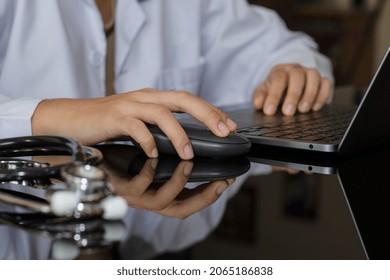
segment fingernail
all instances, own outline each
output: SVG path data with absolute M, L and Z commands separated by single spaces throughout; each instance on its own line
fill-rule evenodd
M 151 166 L 153 170 L 156 170 L 158 162 L 159 161 L 155 158 L 151 159 Z
M 270 104 L 266 106 L 265 111 L 267 114 L 273 114 L 275 110 L 275 106 L 272 104 Z
M 318 102 L 317 101 L 313 107 L 313 110 L 316 111 L 320 110 L 322 106 L 322 104 Z
M 288 115 L 293 115 L 295 112 L 296 108 L 292 103 L 288 103 L 285 108 L 285 113 Z
M 309 103 L 305 101 L 306 102 L 301 103 L 299 107 L 301 112 L 305 112 L 309 111 L 310 107 L 310 104 Z
M 184 153 L 185 157 L 189 159 L 193 157 L 194 156 L 192 148 L 190 144 L 186 144 L 184 148 Z
M 222 183 L 218 186 L 216 190 L 216 193 L 219 197 L 228 187 L 228 186 L 225 182 L 223 183 Z
M 157 148 L 154 148 L 151 153 L 151 157 L 153 158 L 157 158 L 158 156 L 158 152 Z
M 227 124 L 231 130 L 235 130 L 237 127 L 237 125 L 234 121 L 229 118 L 226 120 L 226 122 Z
M 193 164 L 190 162 L 185 162 L 185 165 L 183 171 L 184 176 L 189 177 L 191 175 Z
M 221 122 L 218 123 L 218 129 L 225 134 L 226 134 L 230 133 L 230 129 L 227 127 L 225 123 L 221 121 Z

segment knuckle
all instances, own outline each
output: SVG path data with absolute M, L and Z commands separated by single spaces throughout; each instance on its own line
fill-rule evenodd
M 286 65 L 285 64 L 286 68 L 295 69 L 301 69 L 303 68 L 301 64 L 295 63 L 291 63 Z
M 192 95 L 189 91 L 181 90 L 180 90 L 176 92 L 180 93 L 178 94 L 188 95 Z
M 274 104 L 279 103 L 279 102 L 281 99 L 281 94 L 275 93 L 269 93 L 267 97 L 265 102 L 268 104 Z
M 303 95 L 302 100 L 306 101 L 310 101 L 318 97 L 319 95 L 318 89 L 316 88 L 310 88 L 306 89 Z
M 161 211 L 167 208 L 168 204 L 168 203 L 162 200 L 157 200 L 153 203 L 152 207 L 151 205 L 153 211 Z
M 324 96 L 324 98 L 326 98 L 332 95 L 333 85 L 332 81 L 328 79 L 324 78 L 321 82 L 321 89 L 320 96 Z
M 139 91 L 148 92 L 156 92 L 156 90 L 155 89 L 150 87 L 147 87 L 142 89 Z
M 205 120 L 208 121 L 218 120 L 221 119 L 221 115 L 215 110 L 211 110 L 213 109 L 209 110 L 206 114 L 206 116 Z
M 285 69 L 275 69 L 275 71 L 273 71 L 273 78 L 277 79 L 277 78 L 281 79 L 279 78 L 284 78 L 286 76 L 286 72 Z
M 172 113 L 167 107 L 158 105 L 151 106 L 154 108 L 150 108 L 155 112 L 159 119 L 164 119 L 168 118 L 172 116 Z
M 279 65 L 275 65 L 272 69 L 271 72 L 274 72 L 285 71 L 286 67 L 286 66 L 282 64 L 277 64 Z
M 190 213 L 183 211 L 178 211 L 176 218 L 183 220 L 189 217 L 190 215 L 191 217 L 191 213 Z
M 138 198 L 143 196 L 142 195 L 144 194 L 144 190 L 139 188 L 129 188 L 129 190 L 127 192 L 128 195 L 133 196 Z M 152 180 L 147 178 L 143 178 L 138 181 L 138 183 L 141 185 L 148 185 L 152 183 Z
M 143 150 L 147 151 L 151 151 L 154 147 L 155 145 L 154 140 L 154 136 L 153 138 L 152 134 L 149 133 L 141 139 L 139 143 L 143 149 Z
M 214 109 L 217 115 L 219 115 L 219 117 L 225 120 L 228 118 L 228 115 L 222 110 L 220 108 L 214 107 Z
M 291 100 L 295 100 L 299 98 L 302 94 L 302 91 L 295 89 L 289 89 L 288 93 L 286 97 L 286 99 Z
M 184 176 L 177 176 L 177 177 L 173 183 L 173 184 L 177 190 L 181 190 L 186 184 L 188 182 L 188 178 Z M 184 166 L 185 165 L 181 166 L 184 167 Z
M 298 64 L 291 64 L 289 68 L 290 72 L 303 73 L 307 72 L 308 69 Z
M 188 144 L 190 144 L 190 142 L 187 135 L 184 133 L 182 134 L 180 133 L 173 139 L 172 140 L 173 143 L 176 148 L 177 149 L 181 150 Z
M 261 94 L 265 92 L 266 91 L 267 91 L 269 84 L 269 79 L 264 80 L 260 85 L 259 85 L 255 91 L 255 94 Z
M 287 64 L 279 64 L 275 66 L 274 66 L 272 70 L 277 71 L 288 72 L 293 70 L 302 69 L 302 66 L 300 64 L 294 63 L 291 63 Z
M 218 198 L 218 196 L 213 193 L 212 195 L 211 195 L 206 192 L 201 192 L 200 194 L 202 198 L 202 200 L 205 204 L 206 205 L 210 205 L 214 203 Z
M 128 131 L 128 128 L 131 127 L 132 127 L 132 120 L 130 119 L 124 114 L 120 112 L 116 111 L 114 111 L 111 115 L 113 118 L 116 124 L 120 129 L 122 131 Z
M 144 130 L 144 125 L 141 121 L 124 116 L 123 118 L 122 116 L 122 120 L 120 124 L 131 136 L 137 135 L 143 128 Z
M 316 69 L 312 68 L 309 68 L 306 70 L 307 74 L 308 77 L 317 78 L 319 79 L 320 78 L 320 74 L 319 73 Z
M 175 94 L 178 95 L 178 98 L 184 98 L 195 97 L 194 95 L 187 91 L 181 90 L 177 91 L 175 91 Z

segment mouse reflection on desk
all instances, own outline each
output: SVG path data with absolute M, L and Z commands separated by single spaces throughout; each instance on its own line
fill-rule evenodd
M 101 167 L 107 171 L 110 181 L 114 188 L 116 194 L 123 197 L 132 208 L 145 209 L 167 216 L 179 218 L 185 218 L 213 204 L 228 187 L 234 182 L 236 177 L 248 171 L 251 163 L 245 158 L 230 160 L 195 159 L 191 161 L 184 161 L 176 156 L 160 156 L 160 158 L 149 158 L 140 150 L 131 145 L 98 145 L 104 156 L 104 160 Z M 200 182 L 193 188 L 186 188 L 188 182 Z

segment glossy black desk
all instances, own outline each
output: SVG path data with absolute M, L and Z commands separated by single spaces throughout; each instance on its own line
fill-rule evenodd
M 121 221 L 110 222 L 99 219 L 60 222 L 42 215 L 28 216 L 18 214 L 13 216 L 8 213 L 23 213 L 20 209 L 0 203 L 0 259 L 338 259 L 390 259 L 389 230 L 387 224 L 390 211 L 389 197 L 390 187 L 388 175 L 390 151 L 383 149 L 340 160 L 314 161 L 294 157 L 289 159 L 283 152 L 265 154 L 261 151 L 253 151 L 248 158 L 239 158 L 224 163 L 198 160 L 193 164 L 189 187 L 193 190 L 175 202 L 177 206 L 198 193 L 196 188 L 207 188 L 208 184 L 199 186 L 202 182 L 237 177 L 236 183 L 228 188 L 219 199 L 206 207 L 207 202 L 199 206 L 199 198 L 193 214 L 186 218 L 176 218 L 174 208 L 166 216 L 149 210 L 148 203 L 153 204 L 153 196 L 137 204 L 137 199 L 145 198 L 142 192 L 131 192 L 141 181 L 131 181 L 147 165 L 154 167 L 156 182 L 147 189 L 155 194 L 162 185 L 169 188 L 171 174 L 176 174 L 181 161 L 170 159 L 151 164 L 141 153 L 122 146 L 105 149 L 106 162 L 102 164 L 113 174 L 112 180 L 122 192 L 126 192 L 130 207 L 127 216 Z M 264 170 L 263 174 L 248 176 L 255 168 Z M 280 166 L 270 173 L 267 165 Z M 298 173 L 291 169 L 301 169 Z

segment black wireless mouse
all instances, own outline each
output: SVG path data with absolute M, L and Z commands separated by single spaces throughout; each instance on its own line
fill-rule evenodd
M 181 125 L 187 134 L 191 143 L 193 150 L 195 156 L 202 157 L 218 158 L 223 157 L 233 157 L 247 154 L 250 150 L 251 146 L 251 142 L 246 138 L 237 134 L 233 133 L 226 137 L 219 137 L 215 135 L 209 130 L 206 127 L 193 124 L 183 123 Z M 159 153 L 171 155 L 177 155 L 177 153 L 168 137 L 164 134 L 160 128 L 154 125 L 147 125 L 150 131 L 154 137 Z

